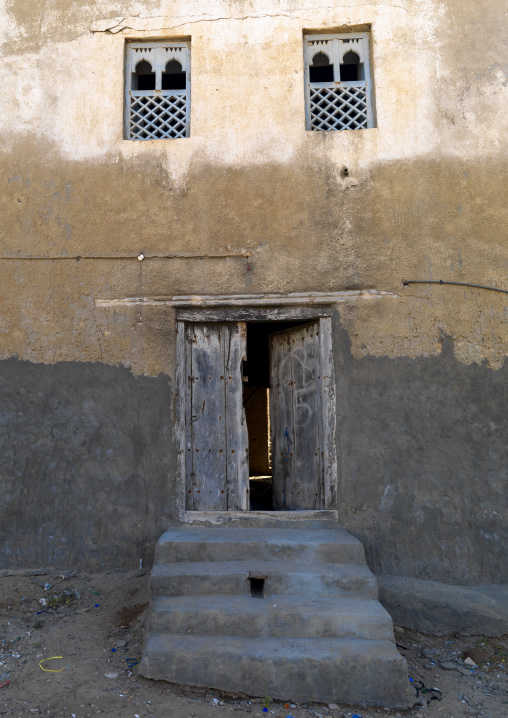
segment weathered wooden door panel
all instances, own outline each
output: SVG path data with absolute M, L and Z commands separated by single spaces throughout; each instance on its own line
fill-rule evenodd
M 324 507 L 323 436 L 323 418 L 322 414 L 319 322 L 317 321 L 271 335 L 270 342 L 271 403 L 273 495 L 275 509 L 319 509 Z
M 245 325 L 241 323 L 187 323 L 186 328 L 186 389 L 185 410 L 186 439 L 185 443 L 186 505 L 189 510 L 220 510 L 245 509 L 248 501 L 248 452 L 247 433 L 242 402 L 242 363 L 245 353 Z
M 186 327 L 186 337 L 188 344 L 188 399 L 187 408 L 189 413 L 187 425 L 189 434 L 187 445 L 187 484 L 190 502 L 189 508 L 214 509 L 227 509 L 225 449 L 226 443 L 225 428 L 226 418 L 223 370 L 224 338 L 220 325 L 193 324 Z
M 322 508 L 322 479 L 323 475 L 322 458 L 322 422 L 319 329 L 317 322 L 292 333 L 291 355 L 293 372 L 293 394 L 295 441 L 295 472 L 297 492 L 295 500 L 296 508 Z
M 289 348 L 289 338 L 282 332 L 271 337 L 270 344 L 270 414 L 271 436 L 272 466 L 272 501 L 275 509 L 282 509 L 289 507 L 286 490 L 291 487 L 291 482 L 294 475 L 294 445 L 292 383 L 291 358 Z
M 243 360 L 246 360 L 246 323 L 240 322 L 222 325 L 228 327 L 228 334 L 225 340 L 225 361 L 224 366 L 226 421 L 226 440 L 227 454 L 226 465 L 227 487 L 227 510 L 249 510 L 249 455 L 247 426 L 243 402 Z

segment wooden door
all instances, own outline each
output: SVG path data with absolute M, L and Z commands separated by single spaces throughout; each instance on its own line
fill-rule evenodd
M 247 430 L 243 406 L 243 391 L 242 362 L 246 357 L 246 324 L 241 322 L 222 323 L 185 323 L 186 350 L 185 355 L 185 450 L 186 508 L 193 510 L 247 510 L 249 503 L 249 475 Z
M 322 385 L 320 351 L 320 329 L 319 320 L 270 335 L 270 399 L 273 479 L 272 490 L 274 508 L 278 510 L 318 509 L 325 508 L 324 486 L 323 426 Z

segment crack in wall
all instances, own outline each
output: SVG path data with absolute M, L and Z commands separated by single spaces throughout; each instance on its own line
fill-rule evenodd
M 251 19 L 257 19 L 281 17 L 286 17 L 298 19 L 302 19 L 301 17 L 290 13 L 279 13 L 275 14 L 266 14 L 246 16 L 234 16 L 210 18 L 204 17 L 193 20 L 182 21 L 174 25 L 163 25 L 155 27 L 151 26 L 148 28 L 135 27 L 122 24 L 131 18 L 125 18 L 117 24 L 102 28 L 90 28 L 90 32 L 94 34 L 100 32 L 108 32 L 115 34 L 122 31 L 129 30 L 141 32 L 154 32 L 166 30 L 172 30 L 184 26 L 206 22 L 235 21 L 241 21 Z M 144 18 L 142 19 L 148 21 L 158 19 L 158 15 L 157 17 Z
M 108 32 L 115 34 L 122 31 L 129 30 L 141 32 L 154 32 L 166 30 L 173 30 L 180 27 L 199 23 L 203 23 L 229 21 L 239 21 L 284 17 L 292 19 L 312 21 L 306 15 L 302 15 L 289 11 L 288 12 L 270 13 L 262 13 L 253 15 L 208 17 L 203 15 L 198 18 L 194 16 L 187 20 L 182 19 L 174 25 L 163 25 L 155 27 L 143 28 L 125 24 L 135 18 L 147 23 L 154 20 L 163 19 L 163 16 L 152 16 L 141 18 L 140 14 L 127 16 L 121 19 L 117 17 L 113 18 L 95 21 L 90 27 L 90 33 Z M 335 6 L 319 6 L 315 8 L 308 8 L 305 12 L 328 11 L 333 11 L 335 14 L 339 8 Z M 365 7 L 371 7 L 373 3 L 364 3 L 353 8 L 343 5 L 343 9 L 350 11 Z M 408 9 L 400 5 L 390 4 L 388 7 L 396 8 L 408 13 Z M 109 20 L 116 21 L 110 25 L 107 24 Z M 97 25 L 107 23 L 102 27 L 97 27 Z M 349 23 L 345 23 L 346 28 Z

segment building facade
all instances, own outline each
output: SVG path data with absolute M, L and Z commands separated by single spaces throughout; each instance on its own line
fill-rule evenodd
M 9 0 L 1 8 L 3 93 L 1 117 L 0 388 L 2 518 L 0 522 L 0 567 L 53 566 L 97 568 L 150 566 L 157 537 L 185 511 L 203 508 L 249 510 L 249 474 L 269 475 L 265 448 L 253 468 L 254 438 L 266 434 L 271 401 L 273 508 L 338 510 L 339 523 L 362 541 L 373 573 L 466 584 L 507 582 L 507 300 L 508 278 L 505 187 L 507 174 L 506 55 L 501 3 L 419 0 L 332 3 L 256 0 L 74 2 L 53 0 L 37 7 L 25 0 Z M 275 386 L 296 370 L 285 345 L 300 341 L 320 385 L 305 404 L 312 419 L 298 439 L 284 433 L 291 421 L 275 407 Z M 234 371 L 223 405 L 214 405 L 211 387 L 199 393 L 192 367 L 221 381 L 220 363 Z M 211 475 L 216 498 L 203 498 Z M 284 394 L 285 407 L 304 400 Z M 306 481 L 316 469 L 319 487 Z M 213 461 L 202 453 L 215 445 Z M 218 446 L 231 447 L 226 461 Z

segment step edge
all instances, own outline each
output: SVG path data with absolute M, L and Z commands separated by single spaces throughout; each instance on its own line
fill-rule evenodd
M 282 648 L 280 637 L 250 637 L 246 645 L 245 636 L 228 636 L 204 635 L 198 634 L 194 635 L 174 633 L 163 631 L 151 631 L 147 634 L 144 652 L 154 651 L 153 643 L 163 640 L 168 641 L 173 640 L 189 644 L 189 650 L 194 650 L 193 645 L 202 644 L 214 651 L 218 651 L 217 638 L 223 644 L 236 645 L 240 651 L 244 652 L 250 648 L 258 648 L 262 653 L 271 644 L 278 648 Z M 394 659 L 406 663 L 405 659 L 398 651 L 394 642 L 387 639 L 372 639 L 356 637 L 347 638 L 333 637 L 299 637 L 287 637 L 291 641 L 295 638 L 305 646 L 327 648 L 357 649 L 360 645 L 364 650 L 376 648 L 383 652 L 379 654 L 381 658 Z M 155 646 L 155 651 L 163 650 L 163 646 Z M 294 646 L 287 646 L 287 651 L 294 651 Z M 178 648 L 173 649 L 174 653 Z M 385 649 L 389 654 L 384 653 Z
M 280 573 L 296 573 L 331 574 L 341 567 L 348 569 L 354 568 L 370 574 L 374 577 L 366 563 L 321 563 L 317 565 L 308 561 L 309 566 L 314 566 L 314 571 L 298 570 L 302 564 L 298 564 L 295 566 L 288 567 L 288 562 L 264 560 L 255 559 L 251 560 L 214 561 L 192 561 L 170 562 L 159 562 L 154 564 L 152 568 L 152 574 L 165 570 L 169 572 L 172 568 L 176 571 L 184 566 L 188 566 L 195 570 L 201 567 L 203 571 L 213 565 L 213 574 L 216 575 L 217 571 L 221 564 L 230 569 L 226 573 L 236 573 L 233 569 L 237 568 L 237 572 L 245 572 L 261 570 L 267 567 L 274 567 L 279 562 L 282 568 L 287 568 Z M 248 567 L 242 568 L 246 563 Z M 307 568 L 307 563 L 302 562 Z

